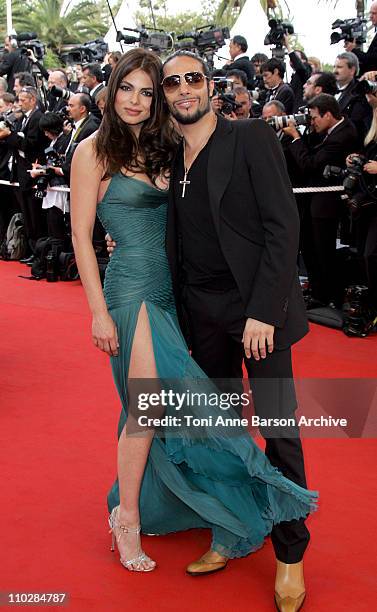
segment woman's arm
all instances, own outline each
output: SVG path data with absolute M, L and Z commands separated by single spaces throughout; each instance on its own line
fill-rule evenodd
M 71 170 L 71 208 L 72 240 L 81 281 L 85 290 L 89 306 L 93 316 L 92 329 L 93 342 L 99 348 L 112 356 L 118 354 L 118 341 L 116 327 L 108 312 L 101 284 L 97 262 L 92 242 L 93 230 L 96 216 L 97 198 L 103 172 L 102 168 L 97 162 L 94 149 L 94 138 L 88 138 L 78 145 L 74 155 Z

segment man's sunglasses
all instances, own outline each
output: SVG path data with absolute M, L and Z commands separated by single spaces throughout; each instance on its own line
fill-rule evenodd
M 176 74 L 167 76 L 162 80 L 161 84 L 165 92 L 172 92 L 177 89 L 178 89 L 181 83 L 181 77 L 185 80 L 186 84 L 195 89 L 200 89 L 203 85 L 204 81 L 209 78 L 200 72 L 188 72 L 184 74 Z

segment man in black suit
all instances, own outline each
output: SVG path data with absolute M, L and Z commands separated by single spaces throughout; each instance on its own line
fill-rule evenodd
M 16 192 L 24 219 L 25 231 L 32 253 L 37 240 L 44 235 L 45 221 L 40 202 L 34 198 L 33 183 L 29 172 L 32 168 L 32 164 L 37 160 L 42 164 L 44 159 L 44 150 L 48 144 L 48 140 L 39 127 L 39 121 L 42 115 L 37 105 L 37 91 L 31 87 L 24 87 L 18 95 L 20 106 L 24 116 L 18 127 L 18 132 L 12 131 L 8 128 L 0 130 L 0 138 L 5 140 L 12 153 L 13 165 L 13 180 L 19 181 L 19 188 Z
M 84 93 L 78 93 L 71 96 L 68 102 L 67 106 L 69 114 L 74 123 L 73 124 L 70 139 L 66 151 L 66 158 L 62 167 L 64 175 L 68 184 L 70 180 L 70 170 L 74 151 L 78 144 L 97 130 L 100 123 L 97 118 L 92 115 L 90 111 L 92 103 L 92 101 L 89 95 Z
M 308 186 L 330 185 L 322 176 L 326 165 L 345 167 L 345 161 L 348 154 L 357 149 L 358 137 L 357 132 L 350 120 L 342 116 L 339 105 L 333 96 L 326 94 L 320 94 L 309 102 L 308 106 L 310 110 L 312 125 L 316 133 L 322 135 L 324 139 L 316 146 L 310 149 L 294 126 L 284 128 L 284 132 L 290 136 L 293 140 L 289 148 L 289 152 L 306 182 Z M 332 302 L 339 306 L 342 299 L 342 287 L 337 286 L 336 259 L 336 242 L 338 225 L 344 204 L 337 193 L 322 192 L 313 194 L 310 199 L 311 227 L 311 236 L 306 236 L 307 242 L 304 255 L 312 291 L 313 301 L 326 305 Z
M 343 52 L 337 56 L 334 68 L 334 75 L 336 79 L 338 90 L 335 96 L 339 104 L 342 114 L 348 117 L 355 126 L 359 136 L 359 144 L 361 147 L 371 124 L 372 118 L 372 110 L 367 101 L 365 95 L 355 92 L 356 82 L 356 77 L 359 71 L 359 61 L 355 54 L 351 52 Z
M 357 45 L 355 41 L 346 41 L 344 46 L 347 52 L 352 52 L 357 56 L 360 63 L 360 75 L 361 75 L 368 71 L 377 70 L 377 33 L 373 39 L 367 51 L 363 52 Z M 375 1 L 371 3 L 369 16 L 375 31 L 377 27 L 377 2 Z
M 278 100 L 284 104 L 287 114 L 291 114 L 294 112 L 295 104 L 295 98 L 294 93 L 290 85 L 286 84 L 283 80 L 285 73 L 285 67 L 284 63 L 276 58 L 271 58 L 261 66 L 261 71 L 263 78 L 264 84 L 267 90 L 265 102 L 268 102 L 274 99 Z
M 92 115 L 96 117 L 101 121 L 102 117 L 101 113 L 96 104 L 96 96 L 105 86 L 103 82 L 104 76 L 100 65 L 96 63 L 91 63 L 93 64 L 89 64 L 83 68 L 83 83 L 88 89 L 91 100 L 91 104 L 90 111 Z
M 246 52 L 248 48 L 247 40 L 242 36 L 237 35 L 232 38 L 229 45 L 229 52 L 231 60 L 224 65 L 224 69 L 227 71 L 236 69 L 245 71 L 247 77 L 247 85 L 249 89 L 253 88 L 255 72 L 254 68 Z
M 66 74 L 62 69 L 58 69 L 51 72 L 48 77 L 48 84 L 47 107 L 47 111 L 56 113 L 67 107 L 67 100 L 61 97 L 54 95 L 51 91 L 53 87 L 57 87 L 68 91 L 68 79 Z
M 19 49 L 17 41 L 15 37 L 6 36 L 4 44 L 5 50 L 2 60 L 0 63 L 0 74 L 1 76 L 5 75 L 7 77 L 8 87 L 8 91 L 13 93 L 15 73 L 26 71 L 27 72 L 31 72 L 31 62 L 27 55 L 22 52 L 23 50 Z
M 215 378 L 242 378 L 242 363 L 244 358 L 254 392 L 256 413 L 266 416 L 277 409 L 284 415 L 294 414 L 296 403 L 292 382 L 291 345 L 305 335 L 308 329 L 296 267 L 299 227 L 297 211 L 280 145 L 271 128 L 260 120 L 228 121 L 212 112 L 209 99 L 214 83 L 209 82 L 206 66 L 200 58 L 188 52 L 178 52 L 166 60 L 163 70 L 163 86 L 167 103 L 183 134 L 185 144 L 179 150 L 172 168 L 167 233 L 167 250 L 178 308 L 183 304 L 187 312 L 194 358 L 208 375 Z M 290 596 L 299 608 L 305 595 L 302 558 L 310 536 L 302 519 L 275 526 L 271 535 L 277 559 L 276 602 L 281 611 Z M 297 435 L 288 439 L 271 437 L 266 440 L 266 453 L 272 463 L 288 477 L 305 487 L 306 483 L 301 443 Z M 216 552 L 210 551 L 190 567 L 190 571 L 202 574 L 220 566 L 225 560 Z M 202 87 L 191 88 L 184 78 L 184 73 L 199 70 L 203 75 Z M 167 77 L 178 74 L 180 85 L 169 88 Z M 267 396 L 263 379 L 269 379 Z M 279 400 L 286 391 L 286 401 L 279 404 Z

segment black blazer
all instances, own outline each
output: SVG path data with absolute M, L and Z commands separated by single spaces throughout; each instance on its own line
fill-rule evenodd
M 81 125 L 80 130 L 77 136 L 70 146 L 66 153 L 66 157 L 65 161 L 62 166 L 63 171 L 65 179 L 68 185 L 70 184 L 70 171 L 74 152 L 78 144 L 89 136 L 97 130 L 100 124 L 99 120 L 95 117 L 89 114 L 83 124 Z
M 222 251 L 238 287 L 244 306 L 245 315 L 275 326 L 275 344 L 277 348 L 286 348 L 305 335 L 308 329 L 301 291 L 298 281 L 296 265 L 299 233 L 299 219 L 281 147 L 272 129 L 263 121 L 259 119 L 230 121 L 218 116 L 218 126 L 213 137 L 209 157 L 207 178 L 211 210 Z M 172 275 L 173 285 L 179 313 L 182 289 L 179 238 L 177 228 L 173 185 L 177 166 L 173 162 L 169 202 L 166 245 Z
M 373 70 L 377 70 L 377 33 L 373 39 L 366 53 L 359 48 L 355 48 L 352 52 L 358 57 L 360 64 L 360 75 L 364 74 L 365 72 Z
M 275 93 L 271 90 L 267 90 L 266 103 L 275 99 L 283 103 L 287 114 L 291 114 L 294 112 L 295 104 L 295 98 L 294 93 L 290 85 L 282 82 Z
M 19 182 L 21 190 L 27 190 L 32 188 L 33 180 L 28 172 L 32 167 L 32 163 L 37 160 L 43 164 L 45 158 L 44 153 L 45 148 L 48 147 L 50 142 L 39 127 L 39 121 L 43 113 L 37 108 L 30 116 L 28 121 L 22 130 L 24 139 L 15 132 L 8 136 L 6 140 L 11 151 L 12 149 L 15 174 L 12 178 Z
M 324 179 L 323 174 L 326 165 L 345 167 L 345 162 L 347 155 L 358 150 L 358 135 L 356 129 L 349 119 L 345 118 L 343 122 L 334 128 L 334 130 L 317 145 L 310 149 L 302 138 L 291 143 L 289 147 L 289 152 L 295 163 L 297 168 L 302 174 L 307 186 L 318 186 L 334 184 L 334 182 Z M 333 218 L 338 216 L 341 204 L 340 196 L 336 193 L 324 192 L 315 194 L 311 198 L 311 213 L 314 218 Z M 335 184 L 340 184 L 340 180 L 336 180 Z
M 247 85 L 249 89 L 252 89 L 254 85 L 254 81 L 255 71 L 254 67 L 249 58 L 245 56 L 237 59 L 230 64 L 226 64 L 223 68 L 228 71 L 235 69 L 242 70 L 246 73 L 247 77 Z
M 367 101 L 365 95 L 362 95 L 355 93 L 356 79 L 353 79 L 346 88 L 342 92 L 338 100 L 341 112 L 349 118 L 354 125 L 358 133 L 359 141 L 359 145 L 362 146 L 365 137 L 370 127 L 373 115 L 373 112 L 371 107 Z

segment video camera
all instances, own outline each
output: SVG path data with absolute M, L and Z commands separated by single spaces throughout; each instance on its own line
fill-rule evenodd
M 339 19 L 332 23 L 332 30 L 340 30 L 340 32 L 333 32 L 330 38 L 331 44 L 336 44 L 342 40 L 351 42 L 355 39 L 356 44 L 360 45 L 366 42 L 367 38 L 367 28 L 366 26 L 367 20 L 360 17 L 343 20 Z
M 284 60 L 285 53 L 283 49 L 284 41 L 284 36 L 294 34 L 294 28 L 292 24 L 288 21 L 281 20 L 273 18 L 268 21 L 268 23 L 270 30 L 265 37 L 264 42 L 265 45 L 273 45 L 276 47 L 272 49 L 272 56 L 278 59 Z
M 289 126 L 289 122 L 292 121 L 296 127 L 301 125 L 307 127 L 311 125 L 311 117 L 309 111 L 309 109 L 305 109 L 303 112 L 291 115 L 273 116 L 268 119 L 267 122 L 277 133 L 284 128 Z
M 365 174 L 363 168 L 368 161 L 366 157 L 362 155 L 353 155 L 349 167 L 345 169 L 335 166 L 327 165 L 324 170 L 323 175 L 326 180 L 332 177 L 337 177 L 343 179 L 343 185 L 345 192 L 343 199 L 345 199 L 351 213 L 354 218 L 358 218 L 364 209 L 377 204 L 377 186 L 375 181 L 367 183 Z
M 192 42 L 186 41 L 176 44 L 177 49 L 190 47 L 197 49 L 200 54 L 209 49 L 217 50 L 225 45 L 225 40 L 230 38 L 230 32 L 228 27 L 217 27 L 213 25 L 206 25 L 189 32 L 185 32 L 181 34 L 177 35 L 177 40 L 182 41 L 185 39 L 192 39 Z
M 102 62 L 108 50 L 108 44 L 101 38 L 84 43 L 83 45 L 70 47 L 66 46 L 64 51 L 60 53 L 59 57 L 62 62 L 66 65 L 81 64 L 97 62 Z
M 38 35 L 34 32 L 24 32 L 14 37 L 17 41 L 22 55 L 26 55 L 29 56 L 31 51 L 33 52 L 37 60 L 39 61 L 43 60 L 45 53 L 45 45 L 38 40 Z
M 223 104 L 220 112 L 223 115 L 229 115 L 233 112 L 236 112 L 237 109 L 242 107 L 242 105 L 236 102 L 236 97 L 233 91 L 233 82 L 225 77 L 212 77 L 215 84 L 214 95 L 218 95 L 219 99 L 222 100 Z
M 140 28 L 124 28 L 124 31 L 129 32 L 133 32 L 137 34 L 136 36 L 125 34 L 121 31 L 117 32 L 116 42 L 124 41 L 127 44 L 134 44 L 138 42 L 139 46 L 153 51 L 157 53 L 166 53 L 173 50 L 174 46 L 174 39 L 172 33 L 168 33 L 163 30 L 151 28 L 148 31 L 143 24 Z

